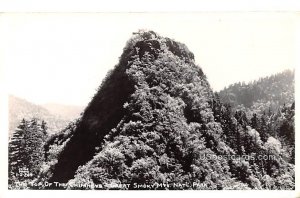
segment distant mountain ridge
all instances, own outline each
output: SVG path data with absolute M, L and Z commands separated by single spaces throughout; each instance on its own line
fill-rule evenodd
M 291 70 L 285 70 L 285 71 L 266 77 L 260 79 L 249 83 L 248 84 L 239 82 L 228 86 L 229 87 L 225 88 L 218 93 L 222 102 L 230 104 L 233 108 L 251 108 L 257 109 L 258 106 L 262 110 L 268 110 L 270 106 L 271 110 L 277 110 L 279 107 L 284 105 L 291 106 L 295 99 L 294 93 L 295 91 L 294 87 L 295 81 L 294 76 L 295 72 Z
M 23 118 L 28 119 L 32 118 L 36 118 L 43 119 L 47 124 L 49 133 L 54 133 L 58 132 L 63 129 L 67 126 L 69 122 L 73 120 L 80 115 L 80 107 L 73 108 L 72 110 L 72 106 L 54 105 L 47 105 L 43 106 L 34 104 L 30 102 L 15 96 L 9 94 L 9 136 L 10 136 Z M 63 111 L 66 110 L 66 112 Z

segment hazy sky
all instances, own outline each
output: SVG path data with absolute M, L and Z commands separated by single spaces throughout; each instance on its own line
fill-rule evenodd
M 196 62 L 203 70 L 207 76 L 212 88 L 217 91 L 232 83 L 240 81 L 248 81 L 279 72 L 287 68 L 294 68 L 296 64 L 296 22 L 298 15 L 292 13 L 258 12 L 205 12 L 189 14 L 140 14 L 83 14 L 0 14 L 0 59 L 1 73 L 4 67 L 8 92 L 38 104 L 52 102 L 65 104 L 86 105 L 94 94 L 108 70 L 113 68 L 117 63 L 127 40 L 139 29 L 148 29 L 153 30 L 163 36 L 169 37 L 186 44 L 189 49 L 194 53 Z

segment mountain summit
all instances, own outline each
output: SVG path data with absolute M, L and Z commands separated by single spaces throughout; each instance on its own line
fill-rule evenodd
M 196 114 L 201 109 L 192 109 L 193 103 L 197 103 L 199 108 L 208 106 L 208 102 L 212 93 L 205 78 L 202 71 L 194 62 L 194 55 L 188 50 L 186 46 L 167 38 L 161 37 L 151 31 L 149 32 L 139 32 L 129 40 L 120 59 L 119 63 L 107 76 L 100 87 L 99 90 L 87 107 L 79 123 L 70 140 L 62 152 L 56 165 L 52 179 L 54 181 L 61 181 L 65 182 L 74 177 L 75 172 L 77 168 L 92 159 L 96 151 L 96 147 L 103 146 L 105 136 L 112 138 L 129 132 L 134 134 L 134 129 L 128 129 L 132 125 L 139 125 L 142 129 L 138 130 L 153 130 L 165 122 L 170 125 L 179 121 L 184 122 L 196 120 L 202 116 Z M 173 132 L 170 128 L 168 133 L 163 127 L 159 130 L 167 134 Z M 200 101 L 195 101 L 197 95 L 203 95 Z M 158 137 L 162 140 L 168 137 Z M 178 118 L 171 115 L 178 114 Z M 127 132 L 120 132 L 126 128 Z
M 127 43 L 120 58 L 119 62 L 103 81 L 97 92 L 85 110 L 78 122 L 61 133 L 54 136 L 49 140 L 45 148 L 49 148 L 55 144 L 59 145 L 60 149 L 51 167 L 48 181 L 67 183 L 71 186 L 94 188 L 92 184 L 100 184 L 106 189 L 233 189 L 262 188 L 264 184 L 258 179 L 256 173 L 263 173 L 280 177 L 282 173 L 271 168 L 262 170 L 261 166 L 270 163 L 279 169 L 285 172 L 292 170 L 289 165 L 280 158 L 274 161 L 260 162 L 245 160 L 228 159 L 224 156 L 269 152 L 269 147 L 273 148 L 272 139 L 267 142 L 260 141 L 258 132 L 250 127 L 242 116 L 234 118 L 215 97 L 201 68 L 195 64 L 193 53 L 189 51 L 185 45 L 168 38 L 162 37 L 152 31 L 138 31 Z M 252 171 L 255 165 L 257 172 Z

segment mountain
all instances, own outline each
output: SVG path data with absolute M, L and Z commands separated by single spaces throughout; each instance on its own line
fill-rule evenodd
M 242 108 L 258 109 L 258 110 L 268 112 L 269 108 L 274 111 L 278 110 L 279 107 L 284 105 L 291 106 L 295 99 L 294 93 L 295 93 L 294 87 L 295 81 L 295 77 L 294 79 L 295 72 L 290 70 L 286 70 L 282 72 L 274 75 L 273 75 L 248 83 L 249 84 L 239 82 L 228 86 L 228 87 L 222 90 L 218 93 L 221 99 L 225 103 L 229 103 L 232 107 L 241 109 Z
M 44 120 L 47 124 L 49 133 L 54 133 L 59 131 L 63 129 L 68 125 L 70 121 L 77 117 L 79 117 L 78 108 L 73 109 L 72 111 L 71 107 L 62 108 L 65 106 L 59 105 L 60 108 L 55 110 L 55 106 L 53 104 L 51 107 L 47 106 L 48 109 L 44 108 L 43 106 L 34 104 L 27 101 L 23 99 L 10 95 L 9 98 L 9 137 L 13 133 L 15 129 L 23 118 L 27 119 L 34 118 L 39 118 Z M 68 108 L 67 117 L 65 112 L 60 112 L 64 110 Z M 72 112 L 74 113 L 72 117 Z
M 109 72 L 92 99 L 77 122 L 73 122 L 65 129 L 49 138 L 45 144 L 45 161 L 42 166 L 39 181 L 47 181 L 53 184 L 57 182 L 66 185 L 54 186 L 48 188 L 80 189 L 212 189 L 294 189 L 295 185 L 294 165 L 291 159 L 291 155 L 281 146 L 281 142 L 277 138 L 265 133 L 266 123 L 262 124 L 262 129 L 257 127 L 255 119 L 249 121 L 242 110 L 233 114 L 229 106 L 222 103 L 218 97 L 212 91 L 205 75 L 201 68 L 195 64 L 194 56 L 185 45 L 168 38 L 163 37 L 152 31 L 139 31 L 127 42 L 119 61 L 113 70 Z M 288 121 L 284 126 L 279 124 L 284 135 L 286 128 L 293 130 Z M 289 118 L 293 116 L 293 108 L 284 111 L 291 112 Z

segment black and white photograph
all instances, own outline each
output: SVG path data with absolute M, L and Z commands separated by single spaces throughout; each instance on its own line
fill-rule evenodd
M 0 15 L 1 68 L 6 83 L 8 116 L 7 127 L 7 158 L 8 190 L 94 190 L 100 193 L 104 190 L 262 190 L 295 191 L 295 183 L 295 73 L 297 54 L 296 43 L 299 38 L 296 31 L 300 16 L 298 12 L 197 12 L 193 13 L 4 13 Z

